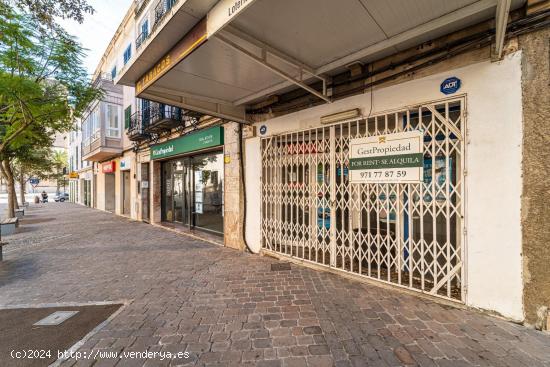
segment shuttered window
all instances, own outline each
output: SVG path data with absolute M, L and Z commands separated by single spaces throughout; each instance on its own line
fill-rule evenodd
M 131 111 L 131 105 L 125 109 L 125 129 L 129 129 L 130 125 Z

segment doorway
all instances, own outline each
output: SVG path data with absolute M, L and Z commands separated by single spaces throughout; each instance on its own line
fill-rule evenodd
M 223 153 L 217 152 L 176 159 L 163 163 L 162 216 L 163 221 L 177 223 L 192 229 L 198 229 L 216 234 L 223 234 Z
M 262 247 L 266 250 L 425 293 L 456 301 L 465 301 L 464 272 L 464 207 L 463 203 L 465 182 L 463 171 L 465 151 L 463 138 L 465 130 L 464 98 L 456 98 L 422 105 L 351 121 L 268 137 L 262 139 Z M 381 138 L 409 131 L 421 131 L 423 138 L 423 178 L 417 182 L 389 182 L 353 183 L 350 179 L 350 146 L 352 139 L 377 136 Z
M 85 206 L 91 207 L 91 180 L 85 180 L 87 179 L 83 180 L 83 202 Z
M 123 194 L 122 209 L 122 214 L 126 216 L 130 216 L 131 212 L 131 198 L 130 175 L 130 171 L 128 170 L 124 170 L 126 171 L 122 171 L 122 190 Z
M 104 174 L 105 180 L 105 210 L 107 211 L 114 212 L 115 210 L 115 174 L 113 173 L 106 173 Z
M 150 222 L 149 212 L 149 208 L 150 204 L 149 199 L 149 163 L 142 163 L 141 166 L 141 188 L 140 186 L 141 192 L 141 219 L 146 222 Z

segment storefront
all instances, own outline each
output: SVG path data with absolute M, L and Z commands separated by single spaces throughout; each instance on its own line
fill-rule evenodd
M 104 210 L 112 212 L 115 212 L 116 199 L 115 198 L 115 183 L 116 179 L 115 177 L 116 165 L 115 161 L 112 161 L 101 164 L 101 170 L 104 176 Z
M 223 143 L 223 127 L 216 126 L 156 145 L 151 147 L 151 160 L 161 160 L 161 220 L 188 228 L 200 230 L 219 235 L 223 235 L 224 231 L 224 166 Z
M 131 216 L 131 161 L 130 157 L 120 158 L 121 183 L 121 211 L 122 215 L 127 216 Z
M 86 206 L 90 207 L 94 207 L 93 202 L 95 196 L 94 193 L 94 184 L 93 182 L 94 176 L 91 168 L 87 168 L 87 169 L 79 173 L 79 178 L 78 183 L 76 186 L 78 195 L 77 202 Z

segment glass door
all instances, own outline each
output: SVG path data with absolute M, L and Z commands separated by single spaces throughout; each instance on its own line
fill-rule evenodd
M 223 234 L 223 184 L 224 172 L 223 153 L 219 152 L 174 160 L 163 163 L 163 190 L 162 199 L 163 221 L 173 222 L 187 226 L 191 229 L 196 228 L 219 234 Z
M 223 180 L 224 176 L 223 153 L 212 153 L 193 157 L 192 161 L 193 203 L 193 225 L 197 228 L 202 229 L 221 234 L 223 233 Z
M 184 202 L 185 204 L 184 195 L 185 197 L 184 188 L 184 174 L 183 167 L 180 161 L 175 161 L 173 168 L 174 168 L 173 175 L 173 208 L 174 222 L 184 223 Z

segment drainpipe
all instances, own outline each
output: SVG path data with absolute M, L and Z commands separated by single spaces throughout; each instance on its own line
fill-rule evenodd
M 242 231 L 243 241 L 247 249 L 251 253 L 255 253 L 251 249 L 246 239 L 246 229 L 247 207 L 246 193 L 245 172 L 244 164 L 243 133 L 243 128 L 242 123 L 238 123 L 239 127 L 238 132 L 239 130 L 239 146 L 240 164 L 241 174 L 240 174 L 242 186 L 243 194 L 243 201 L 244 205 L 243 212 L 243 218 Z

